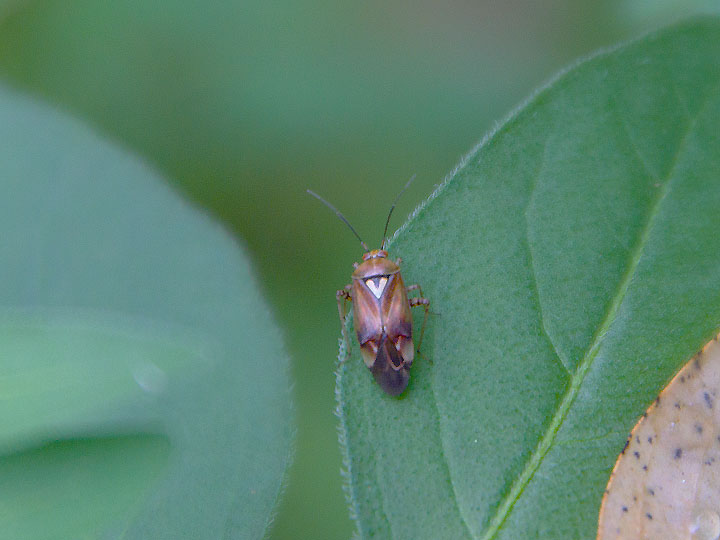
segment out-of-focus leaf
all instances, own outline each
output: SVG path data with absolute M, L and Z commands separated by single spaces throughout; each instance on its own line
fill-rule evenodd
M 0 536 L 11 538 L 260 538 L 267 529 L 288 461 L 291 430 L 287 360 L 279 333 L 256 286 L 246 255 L 222 228 L 178 197 L 159 177 L 133 157 L 112 147 L 72 120 L 0 88 L 0 343 Z
M 599 505 L 612 465 L 632 425 L 677 369 L 715 333 L 720 322 L 720 211 L 720 20 L 711 17 L 677 26 L 588 60 L 558 78 L 526 104 L 463 162 L 458 170 L 409 221 L 391 247 L 392 256 L 403 256 L 406 283 L 420 283 L 434 310 L 422 348 L 430 363 L 417 358 L 406 395 L 399 400 L 385 396 L 362 364 L 357 346 L 339 374 L 339 399 L 349 472 L 349 495 L 362 537 L 429 539 L 452 538 L 594 538 Z

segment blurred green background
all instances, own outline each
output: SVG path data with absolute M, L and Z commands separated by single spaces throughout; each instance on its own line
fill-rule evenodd
M 334 292 L 348 281 L 351 265 L 363 253 L 357 241 L 331 213 L 304 193 L 310 187 L 338 206 L 372 247 L 378 244 L 390 202 L 413 172 L 418 178 L 398 206 L 393 230 L 491 126 L 557 70 L 582 55 L 692 13 L 719 10 L 718 1 L 666 0 L 550 0 L 385 2 L 134 0 L 110 3 L 87 0 L 0 0 L 0 78 L 85 120 L 101 133 L 145 158 L 191 198 L 217 216 L 247 244 L 256 262 L 256 272 L 284 330 L 291 357 L 298 425 L 294 462 L 270 538 L 338 539 L 351 537 L 352 529 L 342 490 L 334 411 L 334 372 L 339 332 Z

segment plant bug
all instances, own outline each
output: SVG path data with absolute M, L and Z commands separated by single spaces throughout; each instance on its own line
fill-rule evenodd
M 425 299 L 420 285 L 405 286 L 400 270 L 401 258 L 393 261 L 388 258 L 388 252 L 384 249 L 391 215 L 399 198 L 414 179 L 414 174 L 392 203 L 386 222 L 380 249 L 370 250 L 349 222 L 335 207 L 311 190 L 306 191 L 331 209 L 353 232 L 365 250 L 361 263 L 353 263 L 352 283 L 337 291 L 338 312 L 345 342 L 349 344 L 345 323 L 347 301 L 352 301 L 354 326 L 364 362 L 382 389 L 392 396 L 400 395 L 408 385 L 410 368 L 413 362 L 415 351 L 412 336 L 412 307 L 424 306 L 425 312 L 418 345 L 418 352 L 421 344 L 429 309 L 429 300 Z M 419 296 L 409 298 L 408 292 L 418 290 Z

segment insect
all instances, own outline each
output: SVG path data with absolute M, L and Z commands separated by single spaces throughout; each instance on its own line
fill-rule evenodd
M 413 362 L 415 351 L 412 335 L 412 321 L 411 308 L 423 305 L 425 313 L 418 343 L 418 352 L 421 344 L 429 309 L 429 300 L 425 298 L 419 285 L 405 286 L 400 270 L 401 258 L 393 261 L 388 258 L 388 252 L 384 249 L 391 215 L 400 196 L 416 177 L 412 176 L 393 202 L 386 221 L 381 248 L 370 250 L 349 222 L 334 206 L 312 191 L 306 190 L 331 209 L 353 232 L 365 250 L 361 263 L 353 263 L 352 283 L 337 291 L 338 311 L 344 338 L 348 342 L 345 320 L 347 313 L 347 302 L 352 301 L 354 326 L 364 362 L 382 389 L 387 393 L 394 396 L 400 395 L 408 385 L 410 368 Z M 407 294 L 416 290 L 420 295 L 410 298 Z

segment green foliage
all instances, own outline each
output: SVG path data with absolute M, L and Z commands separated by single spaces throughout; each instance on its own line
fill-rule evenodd
M 219 226 L 184 202 L 152 171 L 67 118 L 0 88 L 0 343 L 0 536 L 16 539 L 61 538 L 261 538 L 268 526 L 288 462 L 291 433 L 288 363 L 278 331 L 258 291 L 245 254 Z
M 334 379 L 328 363 L 335 351 L 337 316 L 332 300 L 336 289 L 344 285 L 360 247 L 329 211 L 303 194 L 308 186 L 336 204 L 369 242 L 380 234 L 391 195 L 416 171 L 417 181 L 398 203 L 393 227 L 490 125 L 547 76 L 580 55 L 661 24 L 698 4 L 702 0 L 627 0 L 611 2 L 557 0 L 508 2 L 372 2 L 307 0 L 296 2 L 201 0 L 126 0 L 118 3 L 89 0 L 9 0 L 10 9 L 0 9 L 0 77 L 73 113 L 159 168 L 164 176 L 209 210 L 245 241 L 292 355 L 298 434 L 292 471 L 272 538 L 348 538 L 351 529 L 341 492 L 332 390 Z
M 409 389 L 400 400 L 385 396 L 364 367 L 356 343 L 339 373 L 339 405 L 349 473 L 349 495 L 361 537 L 404 539 L 477 538 L 594 538 L 601 496 L 613 464 L 633 424 L 672 375 L 720 327 L 720 176 L 720 20 L 710 17 L 683 24 L 586 61 L 554 80 L 477 148 L 405 226 L 391 246 L 391 255 L 404 258 L 405 283 L 421 283 L 436 315 L 429 322 L 422 358 L 413 366 Z

